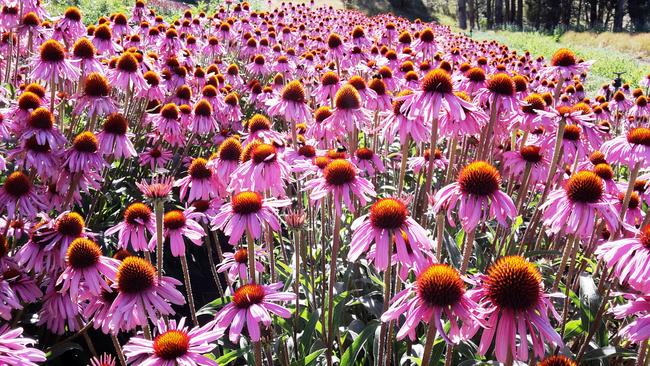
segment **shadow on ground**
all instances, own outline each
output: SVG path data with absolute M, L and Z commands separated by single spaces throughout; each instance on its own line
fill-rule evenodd
M 369 15 L 376 15 L 382 13 L 390 13 L 410 19 L 414 19 L 418 18 L 425 22 L 428 22 L 436 20 L 431 11 L 422 0 L 342 0 L 342 1 L 346 8 L 355 9 L 363 12 Z

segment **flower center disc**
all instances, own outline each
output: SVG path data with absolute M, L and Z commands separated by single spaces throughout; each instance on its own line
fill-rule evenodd
M 212 172 L 207 167 L 207 161 L 202 158 L 195 158 L 192 162 L 188 170 L 190 175 L 194 179 L 201 180 L 208 179 L 212 176 Z
M 329 185 L 336 186 L 341 186 L 352 182 L 356 177 L 356 172 L 354 167 L 351 163 L 346 160 L 341 159 L 337 159 L 330 162 L 325 168 L 323 173 L 326 181 Z
M 3 187 L 6 193 L 7 193 L 13 197 L 19 198 L 29 193 L 31 189 L 31 183 L 27 175 L 19 171 L 10 174 L 6 180 Z
M 154 339 L 153 346 L 154 352 L 156 355 L 164 360 L 174 360 L 177 358 L 186 354 L 189 348 L 189 338 L 186 333 L 178 330 L 170 330 L 159 335 Z
M 435 69 L 428 72 L 424 77 L 421 82 L 421 90 L 425 92 L 440 93 L 447 94 L 452 93 L 453 89 L 453 85 L 452 80 L 450 76 L 445 70 L 439 69 Z
M 593 172 L 587 171 L 580 171 L 569 178 L 565 188 L 568 198 L 574 202 L 587 203 L 595 203 L 600 200 L 604 192 L 604 187 L 602 179 Z
M 146 205 L 140 202 L 131 204 L 125 211 L 124 214 L 124 218 L 126 222 L 132 225 L 141 225 L 141 223 L 146 223 L 150 220 L 152 212 L 150 208 Z
M 72 268 L 79 269 L 89 268 L 97 263 L 102 253 L 98 245 L 92 240 L 85 238 L 77 238 L 72 242 L 68 248 L 66 256 L 69 264 Z
M 124 259 L 118 269 L 116 282 L 117 282 L 119 291 L 129 294 L 138 294 L 152 287 L 155 283 L 156 272 L 152 264 L 141 258 L 135 256 L 131 256 Z
M 55 228 L 56 228 L 56 231 L 62 235 L 72 237 L 78 237 L 82 234 L 85 224 L 84 220 L 81 215 L 75 212 L 70 212 L 57 220 Z
M 467 194 L 472 194 L 480 196 L 487 196 L 492 194 L 498 190 L 500 185 L 500 175 L 496 168 L 495 168 L 487 162 L 479 161 L 470 164 L 461 170 L 459 175 L 458 182 L 462 191 Z
M 517 310 L 524 311 L 532 309 L 538 303 L 540 296 L 540 290 L 541 276 L 536 268 L 522 257 L 518 256 L 509 256 L 498 259 L 488 271 L 488 277 L 486 285 L 488 296 L 493 303 L 499 307 L 517 311 Z
M 650 146 L 650 128 L 640 127 L 638 128 L 633 128 L 628 132 L 627 137 L 628 142 L 633 144 L 646 146 Z
M 445 307 L 453 305 L 459 302 L 465 290 L 465 286 L 458 272 L 453 268 L 446 264 L 433 264 L 421 273 L 417 279 L 417 290 L 420 297 L 430 306 L 434 306 Z
M 247 284 L 237 289 L 233 297 L 233 302 L 235 306 L 241 309 L 245 309 L 250 307 L 252 305 L 261 303 L 264 299 L 265 295 L 264 289 L 262 286 L 255 284 Z
M 244 215 L 256 213 L 260 211 L 262 207 L 262 197 L 259 193 L 255 192 L 241 192 L 232 197 L 232 207 L 234 212 L 241 215 Z
M 402 226 L 406 221 L 408 212 L 406 206 L 401 202 L 395 199 L 390 198 L 386 198 L 377 201 L 370 209 L 370 219 L 373 226 L 377 228 L 386 229 L 396 229 Z
M 163 223 L 164 221 L 164 227 L 171 230 L 176 230 L 180 229 L 185 226 L 186 219 L 182 211 L 178 210 L 172 210 L 174 211 L 167 212 L 164 216 Z
M 357 109 L 361 107 L 361 98 L 358 91 L 354 86 L 350 84 L 346 84 L 338 90 L 335 96 L 334 102 L 337 109 L 342 110 L 348 110 Z

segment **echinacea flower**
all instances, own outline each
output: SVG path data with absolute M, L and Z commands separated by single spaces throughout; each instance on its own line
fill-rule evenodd
M 99 295 L 102 290 L 110 292 L 110 288 L 102 276 L 114 282 L 119 261 L 103 256 L 101 249 L 95 242 L 87 238 L 77 238 L 68 246 L 66 257 L 66 266 L 64 271 L 59 277 L 57 281 L 57 285 L 61 284 L 61 292 L 69 292 L 71 299 L 76 300 L 81 289 L 95 295 Z
M 76 81 L 79 77 L 80 71 L 73 61 L 66 59 L 66 55 L 64 45 L 53 39 L 49 39 L 40 46 L 39 54 L 32 63 L 32 69 L 31 78 L 43 80 L 49 83 L 60 80 L 69 80 Z M 52 84 L 50 87 L 54 87 Z
M 210 324 L 219 332 L 225 332 L 229 327 L 229 338 L 231 342 L 237 343 L 241 335 L 244 325 L 246 325 L 248 334 L 253 342 L 259 341 L 261 336 L 260 323 L 266 328 L 270 326 L 272 321 L 271 313 L 284 318 L 288 318 L 292 315 L 289 310 L 273 302 L 291 301 L 295 299 L 296 294 L 288 292 L 278 292 L 283 286 L 282 282 L 269 285 L 261 285 L 253 283 L 239 287 L 235 292 L 231 302 L 224 307 L 215 315 L 215 319 Z
M 376 245 L 374 262 L 377 269 L 384 271 L 390 264 L 393 251 L 393 240 L 398 259 L 402 265 L 410 267 L 414 265 L 411 260 L 410 254 L 423 258 L 421 251 L 431 250 L 431 242 L 427 236 L 425 231 L 414 219 L 410 217 L 406 206 L 402 201 L 392 198 L 383 198 L 374 203 L 370 209 L 370 213 L 359 217 L 351 224 L 352 236 L 348 260 L 352 262 L 357 260 L 373 243 Z M 404 232 L 410 245 L 407 245 L 401 233 Z
M 225 188 L 223 184 L 219 179 L 218 175 L 213 173 L 207 166 L 208 162 L 202 158 L 195 158 L 192 161 L 188 169 L 188 174 L 187 176 L 176 181 L 173 185 L 180 187 L 179 199 L 183 200 L 187 198 L 188 203 L 198 199 L 207 200 L 218 195 L 220 191 Z
M 304 87 L 299 81 L 295 80 L 288 83 L 281 92 L 280 96 L 274 99 L 267 101 L 268 111 L 269 115 L 274 116 L 278 115 L 282 116 L 285 120 L 297 123 L 305 122 L 309 120 L 311 116 L 311 113 L 306 103 L 307 102 Z
M 232 284 L 236 281 L 238 277 L 245 283 L 248 281 L 248 266 L 249 264 L 248 251 L 245 247 L 237 250 L 233 253 L 229 252 L 223 253 L 223 260 L 217 267 L 217 273 L 227 272 L 228 279 Z M 264 249 L 259 248 L 255 248 L 255 269 L 256 273 L 265 273 L 265 266 L 257 260 L 261 255 L 265 255 Z
M 29 338 L 23 337 L 23 328 L 10 329 L 8 325 L 3 325 L 0 329 L 0 360 L 8 365 L 21 366 L 36 366 L 46 361 L 46 357 L 45 353 L 38 349 L 30 347 L 28 346 L 35 343 L 35 341 Z
M 541 366 L 577 366 L 577 363 L 571 359 L 565 356 L 561 355 L 553 355 L 541 361 L 536 365 Z
M 456 96 L 453 92 L 453 84 L 450 75 L 444 70 L 440 69 L 436 69 L 429 72 L 422 78 L 419 90 L 412 94 L 400 97 L 403 103 L 399 110 L 414 119 L 420 117 L 427 123 L 439 118 L 441 109 L 444 107 L 455 120 L 462 120 L 466 117 L 463 107 L 470 109 L 474 108 L 472 104 Z
M 103 126 L 103 131 L 97 134 L 97 138 L 99 143 L 99 148 L 102 154 L 107 155 L 112 155 L 115 159 L 124 158 L 128 158 L 138 155 L 130 139 L 134 135 L 128 132 L 128 121 L 126 117 L 120 113 L 112 113 L 107 116 Z
M 107 79 L 99 73 L 93 72 L 86 77 L 83 83 L 82 94 L 76 98 L 76 104 L 73 110 L 74 114 L 80 114 L 86 109 L 89 116 L 104 116 L 117 111 L 117 107 L 112 99 L 110 94 L 112 89 Z
M 447 213 L 448 220 L 453 227 L 452 210 L 459 206 L 457 213 L 464 231 L 469 231 L 475 229 L 481 221 L 491 218 L 496 218 L 498 223 L 503 226 L 508 226 L 508 220 L 515 216 L 516 210 L 512 199 L 506 194 L 500 190 L 501 178 L 499 172 L 489 163 L 482 161 L 478 161 L 469 164 L 459 172 L 458 181 L 442 188 L 435 194 L 433 211 L 438 212 L 444 209 Z
M 181 256 L 185 256 L 185 243 L 184 238 L 186 238 L 194 244 L 198 246 L 202 246 L 202 239 L 206 234 L 202 226 L 195 220 L 201 218 L 201 214 L 196 212 L 191 207 L 183 211 L 179 210 L 173 210 L 165 213 L 163 220 L 164 228 L 164 236 L 169 239 L 172 255 L 176 257 Z M 152 237 L 149 244 L 150 248 L 156 244 L 156 238 Z
M 385 322 L 399 319 L 402 314 L 406 313 L 406 319 L 403 326 L 398 331 L 397 338 L 402 339 L 407 336 L 412 340 L 416 340 L 416 329 L 421 321 L 425 323 L 430 327 L 436 327 L 438 332 L 448 344 L 456 344 L 463 339 L 467 339 L 473 335 L 476 323 L 480 325 L 481 321 L 476 310 L 478 306 L 468 295 L 465 284 L 457 270 L 446 264 L 432 264 L 418 274 L 416 281 L 407 285 L 406 289 L 399 292 L 390 301 L 390 308 L 381 316 L 381 320 Z M 443 314 L 450 323 L 449 332 L 445 330 L 442 321 Z M 463 321 L 462 329 L 458 324 L 458 320 Z
M 622 319 L 632 315 L 636 317 L 635 319 L 620 329 L 619 334 L 632 342 L 639 343 L 646 341 L 650 338 L 650 296 L 637 295 L 633 294 L 628 294 L 624 296 L 627 298 L 628 302 L 622 305 L 616 306 L 611 309 L 611 313 L 618 319 Z
M 84 131 L 76 136 L 73 141 L 72 146 L 66 150 L 65 165 L 68 170 L 73 173 L 81 173 L 91 171 L 101 172 L 104 167 L 108 165 L 104 160 L 100 151 L 99 142 L 95 134 L 89 131 Z
M 650 259 L 650 225 L 646 225 L 638 230 L 635 234 L 634 237 L 605 242 L 597 248 L 595 254 L 606 263 L 607 267 L 612 268 L 621 283 L 629 283 L 631 286 L 640 291 L 645 291 L 649 289 L 648 279 L 650 274 L 650 266 L 647 265 Z
M 136 365 L 157 366 L 181 365 L 188 366 L 218 366 L 217 362 L 203 354 L 209 354 L 216 346 L 216 341 L 221 335 L 216 331 L 210 330 L 208 326 L 189 328 L 185 325 L 185 318 L 181 318 L 178 323 L 171 318 L 168 323 L 163 319 L 157 319 L 157 334 L 153 340 L 143 338 L 139 336 L 131 337 L 123 349 L 128 364 Z
M 251 147 L 249 159 L 241 164 L 231 175 L 231 180 L 227 191 L 234 192 L 248 191 L 265 192 L 269 191 L 274 196 L 285 196 L 285 182 L 290 179 L 290 172 L 291 168 L 281 155 L 278 153 L 278 149 L 273 145 L 260 143 Z
M 650 128 L 644 127 L 638 127 L 629 130 L 625 136 L 619 136 L 605 142 L 600 149 L 605 155 L 608 162 L 626 165 L 632 163 L 639 164 L 640 168 L 646 168 L 650 166 Z
M 233 195 L 231 202 L 225 204 L 220 208 L 219 212 L 212 220 L 212 224 L 215 228 L 223 230 L 224 234 L 230 236 L 229 243 L 234 245 L 239 241 L 244 234 L 249 234 L 254 239 L 260 238 L 262 233 L 263 224 L 267 224 L 271 230 L 280 231 L 280 223 L 277 211 L 277 208 L 286 206 L 290 204 L 290 200 L 277 200 L 273 198 L 268 198 L 264 199 L 260 193 L 249 191 L 243 191 Z
M 479 347 L 479 353 L 485 355 L 494 342 L 494 353 L 498 361 L 503 362 L 510 356 L 515 360 L 529 361 L 529 336 L 532 341 L 532 349 L 534 357 L 541 358 L 544 354 L 544 345 L 549 343 L 555 346 L 563 347 L 563 340 L 551 325 L 548 315 L 550 310 L 558 321 L 560 317 L 555 310 L 548 295 L 544 293 L 541 279 L 541 275 L 535 265 L 520 256 L 509 256 L 500 258 L 488 269 L 487 275 L 477 276 L 478 284 L 476 288 L 470 291 L 469 297 L 482 307 L 480 311 L 484 317 L 486 326 L 483 331 Z
M 128 206 L 124 212 L 124 220 L 118 224 L 108 229 L 105 233 L 107 235 L 112 235 L 117 232 L 118 234 L 118 243 L 117 248 L 126 249 L 130 247 L 135 251 L 151 251 L 153 249 L 146 237 L 147 233 L 153 236 L 155 229 L 155 220 L 151 208 L 143 203 L 137 202 Z
M 572 76 L 585 72 L 590 68 L 594 61 L 588 61 L 578 62 L 575 54 L 571 50 L 564 48 L 560 48 L 553 54 L 550 65 L 543 69 L 540 74 L 545 77 L 552 76 L 557 76 L 562 80 L 571 79 Z
M 111 314 L 110 325 L 111 332 L 115 333 L 119 330 L 131 330 L 138 326 L 144 325 L 150 320 L 154 322 L 159 320 L 160 316 L 171 315 L 175 313 L 170 304 L 181 305 L 185 303 L 185 297 L 174 287 L 179 286 L 181 282 L 171 277 L 163 276 L 159 278 L 153 265 L 147 261 L 137 257 L 131 256 L 124 259 L 118 268 L 116 280 L 113 286 L 118 292 L 109 310 Z
M 15 171 L 7 176 L 0 190 L 0 207 L 4 207 L 1 212 L 6 209 L 7 215 L 9 219 L 14 218 L 17 213 L 29 217 L 34 217 L 39 209 L 44 207 L 35 189 L 31 180 L 27 175 L 20 171 Z

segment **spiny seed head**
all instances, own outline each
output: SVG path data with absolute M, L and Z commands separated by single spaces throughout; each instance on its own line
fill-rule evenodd
M 235 194 L 232 199 L 231 204 L 234 212 L 240 215 L 246 215 L 255 213 L 259 212 L 262 208 L 263 202 L 262 196 L 257 192 L 246 191 Z
M 243 248 L 238 250 L 234 253 L 233 258 L 237 263 L 243 264 L 247 264 L 248 260 L 248 252 L 246 248 Z
M 111 91 L 111 87 L 107 79 L 102 75 L 98 73 L 94 72 L 88 75 L 84 81 L 83 86 L 85 95 L 96 98 L 109 96 Z
M 115 112 L 110 114 L 106 117 L 106 121 L 104 123 L 103 128 L 104 132 L 111 134 L 118 135 L 122 136 L 126 134 L 128 127 L 128 121 L 120 112 Z
M 180 229 L 184 227 L 186 223 L 186 218 L 183 212 L 179 210 L 173 210 L 166 213 L 165 214 L 163 219 L 164 227 L 170 230 L 176 230 Z
M 112 36 L 112 32 L 109 26 L 105 24 L 102 24 L 95 28 L 94 35 L 97 38 L 103 40 L 111 40 Z
M 487 88 L 494 93 L 505 96 L 511 96 L 515 94 L 516 88 L 515 83 L 511 77 L 504 73 L 500 73 L 494 75 L 489 79 L 487 84 Z
M 488 296 L 492 303 L 498 307 L 514 311 L 527 311 L 533 309 L 539 302 L 541 295 L 541 275 L 535 266 L 520 256 L 507 256 L 498 259 L 489 269 L 487 279 L 485 285 Z
M 457 304 L 461 299 L 465 291 L 465 285 L 457 270 L 446 264 L 433 264 L 419 274 L 416 281 L 417 287 L 417 292 L 420 298 L 430 307 L 448 307 Z
M 156 270 L 150 262 L 136 256 L 129 256 L 123 260 L 118 269 L 116 280 L 119 291 L 128 294 L 139 294 L 147 290 L 148 290 L 156 284 Z
M 378 78 L 373 78 L 368 84 L 368 88 L 369 88 L 374 91 L 375 91 L 378 96 L 382 96 L 386 94 L 387 90 L 386 85 L 382 79 Z
M 408 216 L 408 211 L 405 204 L 397 199 L 389 198 L 385 198 L 379 200 L 370 207 L 370 219 L 373 227 L 383 229 L 393 230 L 403 226 Z
M 168 103 L 163 106 L 160 111 L 160 115 L 164 118 L 170 120 L 174 120 L 178 119 L 180 111 L 177 105 L 173 103 Z
M 6 193 L 16 199 L 28 194 L 31 190 L 32 185 L 29 177 L 19 170 L 10 174 L 5 181 L 3 187 Z
M 538 94 L 530 94 L 524 99 L 524 103 L 521 108 L 524 113 L 531 114 L 536 114 L 535 110 L 544 110 L 546 105 L 543 98 Z
M 343 44 L 343 42 L 341 38 L 338 34 L 334 33 L 332 33 L 328 36 L 327 43 L 329 48 L 331 49 L 335 49 L 339 47 Z
M 260 144 L 253 149 L 251 154 L 251 158 L 255 164 L 268 163 L 275 161 L 277 157 L 277 153 L 276 149 L 273 145 L 267 144 Z
M 209 179 L 212 175 L 211 169 L 208 169 L 206 160 L 202 158 L 194 158 L 188 170 L 189 174 L 193 179 L 200 180 Z
M 313 146 L 309 145 L 303 145 L 298 149 L 298 153 L 301 157 L 302 156 L 309 158 L 312 158 L 316 156 L 316 150 Z
M 419 37 L 422 42 L 428 43 L 433 42 L 435 37 L 434 34 L 433 30 L 430 28 L 426 28 L 420 33 Z
M 271 123 L 269 119 L 265 116 L 260 114 L 254 114 L 248 122 L 248 129 L 251 134 L 261 130 L 267 131 L 271 129 Z
M 25 26 L 32 27 L 36 27 L 40 25 L 41 21 L 37 14 L 33 12 L 29 12 L 23 16 L 22 20 L 22 24 Z
M 358 91 L 354 86 L 350 84 L 346 84 L 339 89 L 336 94 L 334 99 L 335 105 L 337 109 L 347 110 L 352 109 L 357 109 L 361 107 L 361 98 Z
M 564 130 L 563 139 L 571 141 L 578 141 L 580 138 L 582 129 L 577 125 L 567 125 Z
M 239 140 L 233 137 L 229 137 L 223 141 L 219 148 L 217 153 L 220 159 L 226 161 L 238 161 L 242 153 L 242 146 Z
M 650 128 L 642 127 L 638 127 L 630 130 L 627 134 L 627 139 L 629 143 L 637 145 L 650 146 Z
M 173 361 L 187 353 L 190 347 L 190 338 L 183 330 L 169 330 L 155 337 L 153 345 L 154 354 L 159 358 L 165 361 Z
M 320 123 L 332 115 L 332 112 L 328 106 L 322 106 L 320 107 L 314 111 L 314 120 L 318 123 Z
M 41 98 L 36 93 L 29 91 L 24 91 L 17 100 L 18 106 L 21 110 L 26 111 L 32 110 L 38 108 L 41 104 Z
M 150 207 L 145 204 L 140 202 L 136 202 L 127 207 L 124 213 L 124 218 L 125 222 L 131 225 L 140 225 L 147 224 L 152 218 L 152 211 Z
M 332 161 L 328 164 L 324 170 L 323 174 L 327 184 L 334 186 L 341 186 L 353 182 L 356 178 L 356 172 L 355 168 L 349 161 L 342 159 L 337 159 Z
M 153 71 L 149 70 L 143 74 L 143 76 L 148 85 L 154 87 L 159 85 L 160 81 L 160 79 L 157 73 Z
M 459 174 L 458 181 L 461 191 L 467 194 L 482 196 L 488 196 L 499 190 L 501 179 L 500 175 L 497 169 L 485 161 L 476 161 L 463 168 Z
M 195 105 L 194 110 L 194 114 L 198 116 L 206 117 L 210 117 L 212 115 L 213 111 L 212 107 L 210 103 L 210 102 L 205 99 L 200 99 Z
M 250 306 L 261 303 L 264 300 L 265 294 L 264 288 L 261 286 L 253 283 L 251 284 L 243 285 L 236 290 L 232 300 L 236 307 L 240 309 L 248 309 Z
M 135 73 L 138 69 L 139 63 L 136 57 L 133 53 L 128 52 L 121 55 L 118 60 L 116 67 L 120 71 L 128 73 Z
M 448 94 L 453 92 L 453 85 L 452 80 L 450 76 L 445 70 L 439 69 L 435 69 L 428 72 L 422 79 L 420 87 L 422 91 L 432 93 L 437 93 Z
M 321 77 L 321 84 L 324 86 L 328 86 L 337 84 L 340 80 L 338 76 L 335 72 L 331 71 L 326 71 Z
M 81 16 L 82 18 L 81 11 L 76 7 L 69 7 L 65 10 L 64 15 L 64 17 L 69 20 L 71 20 L 77 22 L 81 21 Z
M 604 193 L 604 184 L 602 179 L 596 173 L 589 171 L 580 171 L 570 177 L 565 186 L 565 190 L 568 198 L 572 201 L 578 203 L 595 203 L 600 201 Z
M 43 43 L 40 47 L 40 57 L 44 62 L 53 63 L 58 63 L 62 62 L 65 58 L 65 48 L 57 41 L 53 39 L 49 39 Z
M 97 153 L 99 146 L 98 141 L 96 137 L 92 132 L 88 131 L 84 131 L 76 136 L 73 141 L 73 147 L 76 151 L 84 153 Z
M 484 71 L 483 69 L 478 67 L 476 67 L 469 69 L 465 74 L 465 75 L 470 81 L 477 82 L 482 82 L 486 80 L 486 76 Z
M 540 150 L 541 150 L 539 146 L 533 145 L 525 145 L 527 146 L 523 146 L 520 150 L 520 153 L 523 159 L 528 162 L 531 163 L 537 163 L 541 161 L 542 160 L 542 156 Z
M 567 67 L 572 66 L 576 64 L 576 57 L 574 53 L 570 50 L 566 48 L 559 48 L 553 55 L 551 61 L 551 65 L 554 66 Z
M 538 366 L 577 366 L 577 363 L 571 359 L 565 356 L 561 355 L 554 355 L 543 360 L 538 363 Z
M 31 112 L 28 122 L 30 127 L 43 130 L 48 130 L 52 128 L 54 124 L 54 116 L 48 109 L 43 107 L 39 107 Z
M 79 270 L 91 267 L 98 263 L 102 252 L 99 246 L 93 241 L 87 238 L 78 238 L 73 240 L 67 250 L 66 256 L 66 260 L 69 266 L 75 269 L 79 269 Z
M 303 85 L 297 80 L 293 80 L 288 83 L 283 89 L 281 95 L 282 99 L 285 100 L 297 103 L 305 103 L 305 91 Z

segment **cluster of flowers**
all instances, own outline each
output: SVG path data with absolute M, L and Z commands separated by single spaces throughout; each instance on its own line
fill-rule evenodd
M 481 334 L 477 353 L 504 362 L 542 360 L 559 349 L 570 354 L 556 328 L 563 329 L 573 306 L 558 293 L 561 283 L 567 295 L 576 290 L 591 258 L 599 259 L 600 282 L 609 295 L 609 277 L 624 286 L 626 303 L 610 310 L 617 319 L 634 318 L 619 331 L 627 339 L 640 344 L 650 339 L 650 216 L 643 210 L 650 202 L 650 137 L 649 74 L 636 88 L 604 86 L 596 97 L 587 96 L 583 87 L 591 63 L 562 48 L 549 60 L 514 51 L 495 42 L 479 42 L 438 25 L 383 15 L 370 18 L 358 12 L 289 4 L 265 13 L 228 2 L 214 14 L 185 12 L 171 23 L 137 0 L 130 15 L 114 14 L 85 27 L 79 9 L 69 8 L 60 18 L 49 15 L 38 0 L 2 0 L 0 52 L 1 103 L 0 188 L 0 360 L 9 364 L 34 365 L 46 358 L 15 326 L 27 304 L 40 304 L 37 322 L 54 334 L 82 331 L 89 325 L 112 337 L 119 362 L 140 365 L 217 365 L 209 354 L 227 337 L 235 345 L 245 333 L 254 344 L 256 364 L 261 365 L 260 341 L 272 335 L 273 315 L 290 319 L 290 309 L 277 303 L 312 301 L 299 282 L 318 246 L 325 276 L 325 253 L 329 253 L 329 281 L 319 281 L 329 296 L 320 299 L 329 365 L 336 348 L 332 318 L 334 289 L 340 262 L 368 263 L 369 271 L 384 273 L 385 285 L 379 364 L 391 364 L 392 325 L 400 325 L 395 338 L 415 340 L 427 328 L 423 359 L 428 364 L 436 332 L 450 347 Z M 217 287 L 232 299 L 205 325 L 198 324 L 187 261 L 188 243 L 206 247 Z M 540 249 L 562 250 L 549 292 L 538 266 L 521 254 Z M 293 292 L 278 277 L 276 251 L 294 265 Z M 455 268 L 444 242 L 451 233 L 462 233 L 462 257 Z M 184 282 L 164 274 L 164 251 L 181 260 Z M 489 234 L 487 265 L 480 262 L 474 244 Z M 571 344 L 579 360 L 590 345 L 591 334 Z M 193 325 L 171 319 L 187 301 Z M 570 358 L 554 355 L 539 364 L 574 365 Z M 110 202 L 127 205 L 120 220 L 106 210 Z M 222 254 L 216 233 L 224 234 L 233 251 Z M 93 360 L 97 366 L 114 363 L 112 356 Z M 122 350 L 118 335 L 131 334 Z M 281 237 L 290 235 L 295 243 L 288 248 Z M 121 179 L 133 184 L 116 190 Z M 517 216 L 524 224 L 510 229 Z M 565 301 L 560 315 L 555 307 Z

